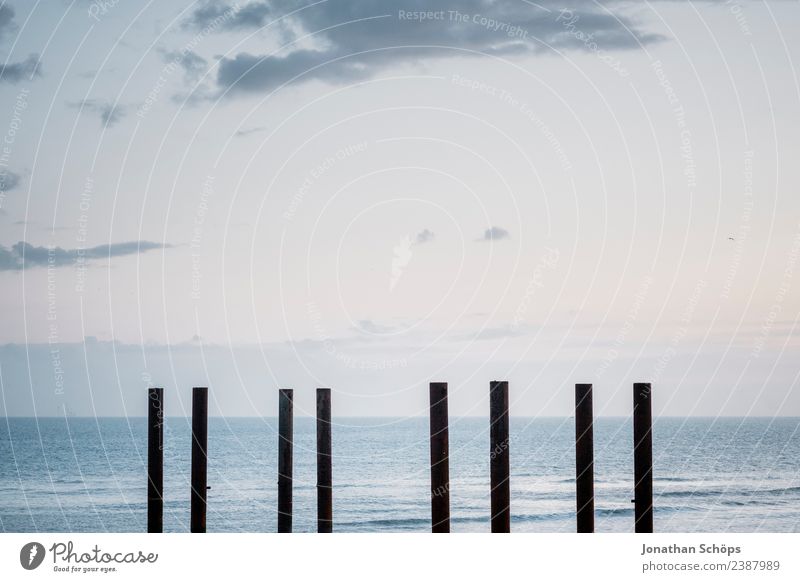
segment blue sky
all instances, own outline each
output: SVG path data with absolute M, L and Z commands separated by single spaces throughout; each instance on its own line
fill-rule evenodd
M 800 205 L 797 163 L 800 92 L 795 66 L 800 50 L 791 25 L 799 10 L 792 2 L 400 2 L 242 2 L 236 4 L 193 2 L 5 2 L 0 9 L 1 188 L 0 215 L 0 373 L 5 414 L 142 414 L 144 387 L 152 382 L 170 389 L 169 412 L 181 415 L 191 385 L 211 385 L 216 414 L 273 414 L 277 387 L 295 387 L 301 413 L 312 411 L 313 387 L 332 386 L 338 415 L 424 415 L 428 381 L 449 380 L 454 414 L 485 414 L 489 379 L 510 379 L 514 414 L 570 414 L 573 383 L 594 380 L 600 414 L 628 414 L 631 382 L 653 380 L 658 414 L 799 415 L 797 330 Z

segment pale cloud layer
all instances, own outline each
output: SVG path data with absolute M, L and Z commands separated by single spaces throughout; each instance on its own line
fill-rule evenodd
M 123 256 L 143 253 L 151 250 L 168 248 L 169 245 L 147 241 L 135 241 L 100 245 L 88 248 L 65 249 L 58 247 L 35 246 L 23 241 L 19 241 L 8 248 L 0 246 L 0 271 L 16 271 L 38 267 L 61 267 L 75 264 L 79 261 L 89 262 Z
M 91 404 L 89 386 L 102 386 L 100 414 L 119 414 L 122 404 L 139 407 L 144 373 L 175 391 L 208 382 L 220 397 L 220 413 L 270 414 L 274 386 L 307 391 L 320 384 L 340 390 L 341 414 L 424 414 L 426 382 L 443 379 L 462 390 L 452 404 L 459 414 L 481 414 L 488 380 L 508 378 L 520 399 L 514 414 L 570 414 L 570 385 L 595 380 L 611 415 L 629 413 L 629 383 L 649 379 L 657 383 L 659 412 L 679 414 L 800 414 L 796 391 L 798 293 L 794 293 L 800 261 L 800 174 L 796 169 L 800 99 L 790 74 L 800 55 L 791 24 L 798 19 L 798 3 L 714 2 L 454 2 L 218 2 L 113 3 L 13 2 L 0 6 L 1 97 L 0 284 L 2 378 L 11 414 L 30 414 L 30 393 L 45 411 L 53 403 L 51 340 L 62 348 L 72 389 L 63 398 L 80 414 Z M 83 376 L 84 348 L 92 367 Z M 80 258 L 96 268 L 74 269 Z

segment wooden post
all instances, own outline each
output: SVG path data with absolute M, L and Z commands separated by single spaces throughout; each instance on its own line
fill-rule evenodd
M 193 392 L 192 417 L 192 443 L 191 466 L 191 508 L 190 531 L 194 533 L 206 533 L 207 477 L 207 435 L 208 387 L 194 387 Z
M 508 412 L 509 404 L 508 381 L 491 381 L 490 386 L 490 473 L 491 489 L 491 533 L 510 533 L 510 492 L 509 417 Z
M 163 388 L 149 388 L 148 393 L 148 472 L 147 495 L 147 533 L 163 533 L 163 424 L 164 420 L 163 401 Z
M 576 449 L 576 469 L 577 533 L 594 533 L 594 490 L 593 467 L 593 417 L 592 384 L 575 384 L 575 427 Z
M 292 474 L 293 464 L 292 460 L 293 450 L 293 389 L 280 389 L 279 394 L 279 432 L 278 455 L 278 533 L 291 533 L 292 529 Z
M 430 444 L 431 466 L 431 501 L 432 533 L 450 533 L 449 467 L 448 407 L 447 394 L 447 383 L 441 382 L 434 382 L 429 385 L 430 399 Z
M 653 533 L 653 497 L 652 474 L 652 428 L 651 383 L 635 383 L 633 392 L 634 407 L 633 414 L 635 487 L 634 491 L 635 515 L 635 533 Z
M 331 426 L 331 390 L 327 388 L 318 388 L 316 394 L 316 412 L 317 416 L 316 425 L 317 447 L 317 524 L 319 533 L 332 533 L 332 459 Z

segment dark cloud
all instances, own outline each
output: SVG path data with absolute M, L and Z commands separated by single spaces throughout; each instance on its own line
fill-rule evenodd
M 12 271 L 51 265 L 57 267 L 76 264 L 79 259 L 89 261 L 133 254 L 137 254 L 156 249 L 170 248 L 171 245 L 147 241 L 135 241 L 102 245 L 84 249 L 64 249 L 60 247 L 54 247 L 34 246 L 24 241 L 20 241 L 9 248 L 0 246 L 0 271 Z
M 125 116 L 125 108 L 120 105 L 92 99 L 87 99 L 70 105 L 83 111 L 88 111 L 98 115 L 104 126 L 111 127 L 120 121 Z
M 197 30 L 219 29 L 224 30 L 250 30 L 262 28 L 270 21 L 271 10 L 269 5 L 265 2 L 252 2 L 241 7 L 237 4 L 231 5 L 215 1 L 207 1 L 194 11 L 185 23 L 185 27 Z
M 14 31 L 16 27 L 13 21 L 14 15 L 15 14 L 13 8 L 4 3 L 4 4 L 0 6 L 0 40 L 3 40 L 8 33 Z
M 284 54 L 263 55 L 243 52 L 220 60 L 217 78 L 219 89 L 234 92 L 250 92 L 270 90 L 287 82 L 317 79 L 334 83 L 343 83 L 373 76 L 384 67 L 438 57 L 522 54 L 544 52 L 548 46 L 560 49 L 599 50 L 627 49 L 662 40 L 661 36 L 642 31 L 634 21 L 622 13 L 612 13 L 596 2 L 578 1 L 569 12 L 562 12 L 563 4 L 550 0 L 544 0 L 541 7 L 523 1 L 489 2 L 482 0 L 408 0 L 399 7 L 390 3 L 370 0 L 327 1 L 298 11 L 294 0 L 276 0 L 267 7 L 263 2 L 247 4 L 219 27 L 225 29 L 262 27 L 268 16 L 273 19 L 297 10 L 283 21 L 296 36 L 311 35 L 318 48 L 299 48 Z M 221 17 L 228 5 L 216 3 L 204 6 L 193 14 L 192 21 L 196 27 Z M 413 15 L 420 12 L 437 13 L 437 18 L 421 20 Z
M 422 244 L 430 241 L 435 238 L 435 233 L 427 228 L 417 234 L 415 238 L 416 244 Z
M 0 171 L 0 192 L 7 192 L 12 190 L 16 188 L 19 184 L 21 180 L 21 176 L 12 171 L 4 169 Z
M 508 239 L 510 238 L 510 233 L 506 230 L 500 227 L 493 226 L 488 229 L 486 229 L 482 238 L 476 239 L 479 241 L 494 241 Z
M 35 54 L 31 54 L 26 60 L 15 63 L 9 63 L 0 65 L 0 82 L 16 83 L 24 79 L 31 79 L 35 77 L 41 76 L 39 56 Z

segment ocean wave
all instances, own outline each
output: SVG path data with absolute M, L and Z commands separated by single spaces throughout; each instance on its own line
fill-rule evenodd
M 337 522 L 337 526 L 354 528 L 363 527 L 370 527 L 391 528 L 395 527 L 402 528 L 409 528 L 426 526 L 430 526 L 430 518 L 384 518 L 382 519 L 375 519 L 351 521 Z
M 656 495 L 659 498 L 689 498 L 696 497 L 700 498 L 717 497 L 749 497 L 772 496 L 780 496 L 790 494 L 800 494 L 800 486 L 794 486 L 783 488 L 759 489 L 741 489 L 734 486 L 725 489 L 715 488 L 703 488 L 699 486 L 695 489 L 685 489 L 661 492 Z

